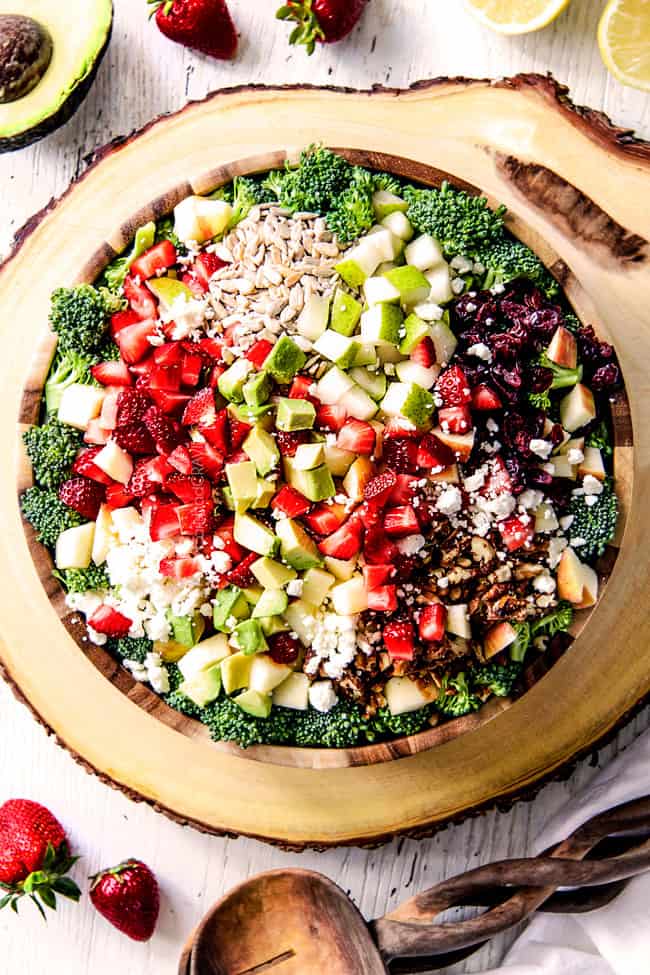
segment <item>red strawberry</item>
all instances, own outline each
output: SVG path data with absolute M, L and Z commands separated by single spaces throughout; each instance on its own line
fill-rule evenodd
M 215 539 L 221 544 L 213 546 L 225 552 L 236 562 L 240 562 L 245 556 L 245 551 L 238 543 L 234 541 L 234 518 L 231 517 L 222 522 L 214 533 Z
M 297 26 L 290 36 L 290 44 L 304 44 L 310 56 L 314 51 L 316 43 L 334 43 L 343 39 L 352 31 L 359 21 L 369 0 L 287 0 L 286 4 L 279 8 L 276 15 L 278 19 L 296 22 Z
M 511 478 L 504 461 L 500 455 L 495 455 L 490 462 L 490 472 L 487 479 L 484 484 L 481 493 L 489 497 L 504 494 L 511 494 L 513 486 Z
M 95 520 L 105 496 L 104 486 L 86 477 L 76 477 L 63 482 L 59 489 L 59 499 L 65 504 L 89 520 Z
M 114 339 L 119 347 L 122 359 L 130 365 L 138 363 L 147 356 L 152 347 L 148 339 L 156 333 L 156 323 L 151 319 L 147 319 L 121 329 Z
M 251 425 L 242 422 L 233 415 L 229 413 L 228 415 L 230 431 L 230 450 L 234 452 L 239 449 L 248 435 L 252 428 Z
M 412 660 L 414 655 L 414 630 L 412 624 L 408 622 L 392 621 L 384 626 L 383 631 L 383 635 L 384 643 L 388 652 L 392 659 Z
M 101 451 L 101 447 L 97 446 L 85 449 L 80 452 L 74 462 L 72 469 L 76 473 L 106 486 L 114 484 L 113 479 L 97 466 L 94 462 L 94 457 Z
M 378 564 L 383 565 L 393 563 L 399 554 L 397 547 L 387 536 L 380 525 L 366 531 L 364 543 L 364 554 L 367 562 L 374 565 Z
M 130 505 L 134 499 L 132 495 L 128 491 L 124 485 L 117 483 L 107 487 L 106 493 L 106 504 L 112 511 Z
M 214 504 L 211 499 L 209 502 L 197 502 L 179 506 L 177 512 L 181 534 L 186 535 L 191 535 L 202 534 L 210 532 L 214 529 Z
M 302 375 L 297 375 L 294 379 L 291 385 L 288 396 L 292 399 L 299 399 L 309 401 L 313 403 L 316 402 L 310 393 L 314 380 L 308 376 Z
M 371 455 L 375 449 L 376 441 L 376 432 L 370 424 L 353 418 L 348 418 L 338 433 L 337 442 L 337 448 L 359 454 Z
M 294 457 L 299 446 L 309 441 L 309 435 L 308 431 L 300 431 L 292 432 L 276 431 L 276 443 L 282 456 Z
M 183 385 L 191 387 L 197 386 L 199 382 L 204 363 L 203 357 L 198 354 L 193 354 L 185 352 L 183 356 L 181 371 L 181 380 Z
M 318 544 L 319 549 L 323 555 L 345 560 L 349 559 L 358 554 L 361 549 L 363 527 L 359 518 L 352 516 L 338 530 Z
M 209 481 L 204 477 L 196 475 L 186 476 L 179 473 L 171 473 L 165 481 L 165 490 L 170 492 L 187 504 L 189 504 L 200 501 L 212 501 L 212 487 Z
M 383 473 L 374 477 L 369 481 L 364 490 L 364 499 L 376 505 L 382 505 L 386 502 L 397 483 L 397 476 L 394 471 L 390 469 L 386 469 Z
M 148 389 L 151 398 L 163 413 L 170 415 L 176 414 L 185 409 L 191 398 L 188 394 L 153 388 L 155 389 Z
M 164 559 L 160 563 L 159 568 L 161 575 L 167 578 L 171 578 L 179 581 L 191 577 L 201 571 L 200 561 L 194 558 L 187 557 L 177 558 L 169 557 Z
M 184 445 L 179 445 L 167 458 L 169 464 L 181 474 L 188 475 L 192 473 L 192 460 L 189 451 Z
M 130 310 L 118 312 L 112 315 L 111 318 L 110 330 L 113 337 L 123 328 L 136 323 L 140 321 L 140 317 L 134 312 Z
M 179 362 L 178 364 L 164 366 L 156 365 L 151 371 L 147 379 L 147 388 L 179 393 L 180 389 L 182 377 L 181 372 L 181 366 Z
M 268 637 L 269 655 L 275 663 L 289 665 L 295 663 L 298 659 L 302 651 L 302 647 L 299 641 L 287 633 L 278 633 Z
M 428 369 L 436 363 L 436 353 L 434 344 L 431 337 L 427 336 L 418 343 L 411 353 L 411 360 Z
M 213 360 L 222 361 L 223 343 L 220 339 L 213 337 L 204 337 L 195 342 L 190 342 L 191 351 L 198 352 L 204 356 L 209 361 Z
M 397 506 L 410 503 L 412 501 L 417 489 L 417 485 L 418 477 L 407 474 L 398 474 L 396 483 L 389 496 L 389 502 L 393 505 Z
M 319 405 L 317 409 L 316 423 L 319 428 L 336 432 L 340 431 L 347 419 L 347 412 L 344 407 L 337 405 Z
M 488 386 L 484 384 L 480 384 L 472 390 L 472 408 L 478 411 L 489 411 L 502 409 L 503 405 L 501 400 L 497 394 Z
M 284 485 L 271 501 L 271 508 L 281 512 L 290 518 L 296 518 L 306 514 L 312 506 L 311 502 L 298 491 L 288 485 Z
M 113 868 L 101 871 L 91 878 L 90 899 L 97 911 L 120 931 L 135 941 L 146 942 L 152 937 L 157 923 L 160 907 L 160 898 L 158 884 L 152 871 L 141 861 L 130 859 Z
M 413 472 L 417 469 L 418 451 L 418 446 L 416 442 L 410 439 L 403 437 L 395 438 L 384 440 L 383 449 L 383 459 L 387 466 L 397 473 L 406 473 Z
M 217 59 L 230 60 L 235 57 L 238 45 L 238 35 L 225 0 L 149 0 L 158 27 L 163 34 L 173 41 Z
M 498 528 L 505 546 L 510 553 L 521 548 L 530 542 L 533 538 L 535 531 L 533 520 L 527 515 L 525 521 L 523 517 L 513 516 L 497 524 Z
M 196 259 L 192 267 L 192 272 L 198 282 L 201 286 L 204 294 L 208 290 L 211 278 L 220 269 L 226 266 L 226 262 L 213 253 L 207 252 L 202 252 Z
M 80 891 L 76 884 L 66 875 L 78 858 L 70 856 L 65 830 L 47 808 L 35 802 L 24 799 L 12 799 L 0 806 L 0 889 L 4 890 L 0 903 L 0 909 L 8 905 L 17 912 L 19 899 L 26 895 L 31 898 L 44 917 L 43 905 L 56 909 L 56 893 L 75 901 L 80 899 Z
M 209 425 L 201 424 L 199 427 L 199 431 L 209 444 L 225 455 L 229 454 L 231 449 L 230 444 L 230 429 L 228 411 L 224 409 L 217 413 L 214 422 Z
M 120 360 L 99 363 L 91 367 L 91 374 L 96 381 L 106 386 L 131 386 L 133 383 L 129 369 L 126 363 Z
M 207 443 L 189 443 L 188 448 L 192 463 L 192 469 L 194 473 L 200 474 L 204 474 L 213 480 L 218 480 L 223 471 L 225 461 L 223 455 L 217 450 Z
M 209 388 L 205 388 L 192 397 L 183 414 L 182 421 L 183 425 L 197 425 L 201 424 L 210 425 L 215 422 L 217 414 L 215 399 L 214 390 Z
M 109 605 L 101 604 L 87 620 L 88 625 L 98 633 L 105 634 L 106 636 L 119 638 L 126 637 L 133 624 L 131 620 L 121 613 Z
M 347 516 L 344 505 L 338 504 L 318 504 L 309 513 L 305 515 L 304 520 L 307 525 L 311 530 L 320 535 L 329 535 L 336 531 L 343 523 Z
M 152 507 L 151 512 L 149 526 L 149 533 L 152 541 L 158 541 L 176 536 L 180 533 L 180 526 L 178 512 L 178 506 L 173 504 L 157 504 Z
M 421 639 L 426 642 L 439 642 L 445 637 L 445 628 L 447 616 L 447 611 L 444 605 L 438 603 L 425 606 L 420 616 L 418 624 L 419 634 Z
M 378 612 L 394 612 L 398 609 L 397 588 L 395 585 L 385 585 L 369 591 L 368 594 L 368 609 Z
M 147 411 L 143 417 L 143 421 L 146 428 L 155 442 L 156 449 L 163 454 L 169 454 L 178 445 L 180 438 L 180 431 L 178 425 L 161 412 L 157 406 L 153 405 Z
M 383 523 L 383 518 L 382 505 L 374 502 L 364 502 L 356 509 L 355 513 L 360 519 L 364 529 L 371 529 Z
M 406 505 L 391 508 L 385 511 L 383 521 L 384 529 L 389 536 L 394 537 L 404 537 L 412 534 L 419 533 L 420 528 L 416 512 L 412 505 Z
M 117 410 L 116 427 L 123 427 L 134 425 L 133 424 L 142 422 L 144 416 L 151 405 L 151 401 L 148 395 L 137 390 L 123 390 L 119 393 L 117 401 Z
M 170 241 L 165 240 L 153 246 L 133 262 L 130 267 L 130 274 L 143 280 L 147 280 L 172 267 L 177 263 L 177 250 Z
M 138 423 L 122 427 L 118 427 L 113 433 L 113 438 L 123 449 L 132 454 L 143 455 L 149 455 L 154 453 L 156 448 L 153 439 L 143 423 Z
M 251 571 L 250 566 L 260 558 L 256 553 L 250 553 L 236 566 L 229 571 L 226 576 L 228 583 L 243 588 L 248 588 L 256 584 L 257 580 Z
M 462 406 L 470 402 L 472 397 L 471 391 L 467 377 L 463 369 L 457 364 L 446 369 L 439 378 L 436 385 L 436 391 L 442 399 L 445 406 Z
M 442 407 L 439 411 L 439 422 L 443 431 L 459 434 L 467 433 L 472 427 L 471 413 L 467 406 Z
M 127 275 L 123 285 L 124 294 L 129 304 L 130 308 L 142 321 L 147 320 L 157 319 L 158 315 L 158 307 L 157 302 L 152 293 L 144 284 L 136 282 L 132 275 Z
M 380 588 L 390 579 L 393 574 L 393 565 L 379 565 L 364 565 L 362 569 L 365 582 L 369 590 Z
M 432 433 L 424 434 L 424 436 L 420 442 L 417 454 L 417 465 L 425 471 L 429 473 L 438 473 L 454 463 L 455 458 L 452 450 Z
M 258 370 L 262 368 L 265 361 L 273 348 L 273 343 L 265 339 L 259 339 L 251 346 L 245 354 L 245 358 L 256 366 Z
M 148 469 L 148 461 L 143 460 L 137 463 L 129 481 L 127 485 L 127 491 L 135 497 L 142 498 L 156 491 L 159 485 L 150 477 Z

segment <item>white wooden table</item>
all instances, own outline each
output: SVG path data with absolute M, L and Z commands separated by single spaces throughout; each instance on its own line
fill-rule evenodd
M 347 890 L 367 917 L 375 916 L 442 878 L 495 858 L 524 854 L 544 821 L 594 774 L 594 763 L 584 763 L 566 783 L 547 786 L 532 804 L 521 804 L 508 813 L 491 812 L 423 842 L 397 841 L 378 851 L 347 850 L 289 855 L 253 841 L 216 839 L 176 826 L 144 805 L 137 805 L 87 775 L 47 737 L 4 687 L 0 687 L 0 800 L 14 796 L 34 797 L 54 809 L 69 829 L 75 850 L 84 856 L 74 874 L 82 884 L 86 875 L 129 856 L 138 856 L 154 867 L 162 885 L 163 903 L 159 930 L 150 944 L 141 947 L 122 937 L 94 912 L 86 897 L 79 906 L 64 905 L 46 927 L 27 904 L 20 919 L 0 915 L 0 970 L 7 973 L 47 971 L 49 975 L 110 975 L 173 975 L 182 941 L 212 902 L 233 885 L 259 871 L 294 865 L 321 870 Z M 242 35 L 240 55 L 234 66 L 206 60 L 164 40 L 147 21 L 144 0 L 116 0 L 116 21 L 112 43 L 94 87 L 83 108 L 69 125 L 34 147 L 0 159 L 0 185 L 3 205 L 0 250 L 4 250 L 13 232 L 84 168 L 84 158 L 101 144 L 218 87 L 250 83 L 309 83 L 361 87 L 379 84 L 404 87 L 417 79 L 442 75 L 495 76 L 523 71 L 551 72 L 570 87 L 574 100 L 605 111 L 616 121 L 650 138 L 650 98 L 611 79 L 602 66 L 594 37 L 601 4 L 598 0 L 576 0 L 553 27 L 530 37 L 502 39 L 482 29 L 462 9 L 458 0 L 372 0 L 362 27 L 345 44 L 319 51 L 312 59 L 286 46 L 286 28 L 272 20 L 277 0 L 230 0 Z M 602 765 L 650 724 L 650 710 L 638 716 L 598 758 Z M 498 963 L 507 944 L 503 939 L 454 972 L 476 972 Z

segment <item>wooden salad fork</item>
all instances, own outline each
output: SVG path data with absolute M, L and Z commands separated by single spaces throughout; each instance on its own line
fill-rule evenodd
M 187 942 L 179 966 L 179 975 L 356 975 L 385 975 L 389 973 L 412 973 L 444 968 L 475 952 L 488 940 L 538 912 L 575 913 L 597 909 L 612 900 L 630 878 L 650 869 L 650 796 L 619 806 L 588 821 L 563 842 L 535 858 L 505 860 L 469 871 L 417 895 L 384 917 L 367 923 L 346 894 L 334 883 L 320 874 L 300 869 L 280 870 L 258 875 L 234 889 L 212 908 Z M 451 923 L 435 923 L 439 915 L 453 907 L 487 907 L 481 915 Z

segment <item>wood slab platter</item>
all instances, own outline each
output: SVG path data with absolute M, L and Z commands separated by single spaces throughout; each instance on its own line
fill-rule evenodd
M 528 75 L 502 81 L 440 80 L 420 83 L 408 91 L 355 92 L 308 88 L 246 88 L 220 92 L 101 150 L 85 176 L 21 230 L 14 253 L 0 271 L 0 383 L 5 397 L 0 436 L 10 463 L 0 488 L 0 570 L 5 581 L 0 592 L 0 663 L 8 680 L 37 717 L 81 763 L 135 799 L 145 800 L 179 821 L 216 834 L 245 834 L 293 848 L 381 842 L 400 832 L 421 836 L 456 818 L 527 792 L 603 739 L 650 694 L 650 615 L 645 608 L 650 568 L 650 547 L 645 542 L 644 499 L 650 489 L 650 311 L 650 148 L 597 113 L 574 107 L 553 79 Z M 552 266 L 580 315 L 617 346 L 628 393 L 612 404 L 616 437 L 616 478 L 624 513 L 619 539 L 602 566 L 607 582 L 605 595 L 591 616 L 577 621 L 575 644 L 543 677 L 534 671 L 529 691 L 517 701 L 489 705 L 478 715 L 393 743 L 343 752 L 263 748 L 247 753 L 208 741 L 204 728 L 167 708 L 97 648 L 89 648 L 68 618 L 59 585 L 50 576 L 49 556 L 22 527 L 16 493 L 31 479 L 17 433 L 35 420 L 54 343 L 46 328 L 50 294 L 57 285 L 92 279 L 144 222 L 167 212 L 188 193 L 204 193 L 239 173 L 269 169 L 312 141 L 343 148 L 354 161 L 436 184 L 446 173 L 459 185 L 469 184 L 510 207 L 512 229 Z

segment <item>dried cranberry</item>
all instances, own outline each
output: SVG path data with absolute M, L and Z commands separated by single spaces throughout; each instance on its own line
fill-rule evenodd
M 550 389 L 553 381 L 553 373 L 551 369 L 539 366 L 535 366 L 530 370 L 529 377 L 529 383 L 531 391 L 537 393 L 541 393 Z
M 299 641 L 287 633 L 278 633 L 268 637 L 269 655 L 276 664 L 291 664 L 295 663 L 299 656 L 301 651 L 301 645 Z
M 558 445 L 563 442 L 564 436 L 564 431 L 562 425 L 556 422 L 553 426 L 550 432 L 549 437 L 554 446 Z
M 532 469 L 529 474 L 529 480 L 532 486 L 541 489 L 548 490 L 553 484 L 553 479 L 552 475 L 540 469 Z
M 491 336 L 489 340 L 490 347 L 495 357 L 499 360 L 509 363 L 516 361 L 521 349 L 520 343 L 508 333 L 498 333 Z
M 591 385 L 593 390 L 599 392 L 619 386 L 621 382 L 621 373 L 619 368 L 615 363 L 611 363 L 602 366 L 595 371 L 591 380 Z
M 409 580 L 418 566 L 418 559 L 413 556 L 408 556 L 400 553 L 393 562 L 396 573 L 396 580 L 399 582 L 404 582 Z

